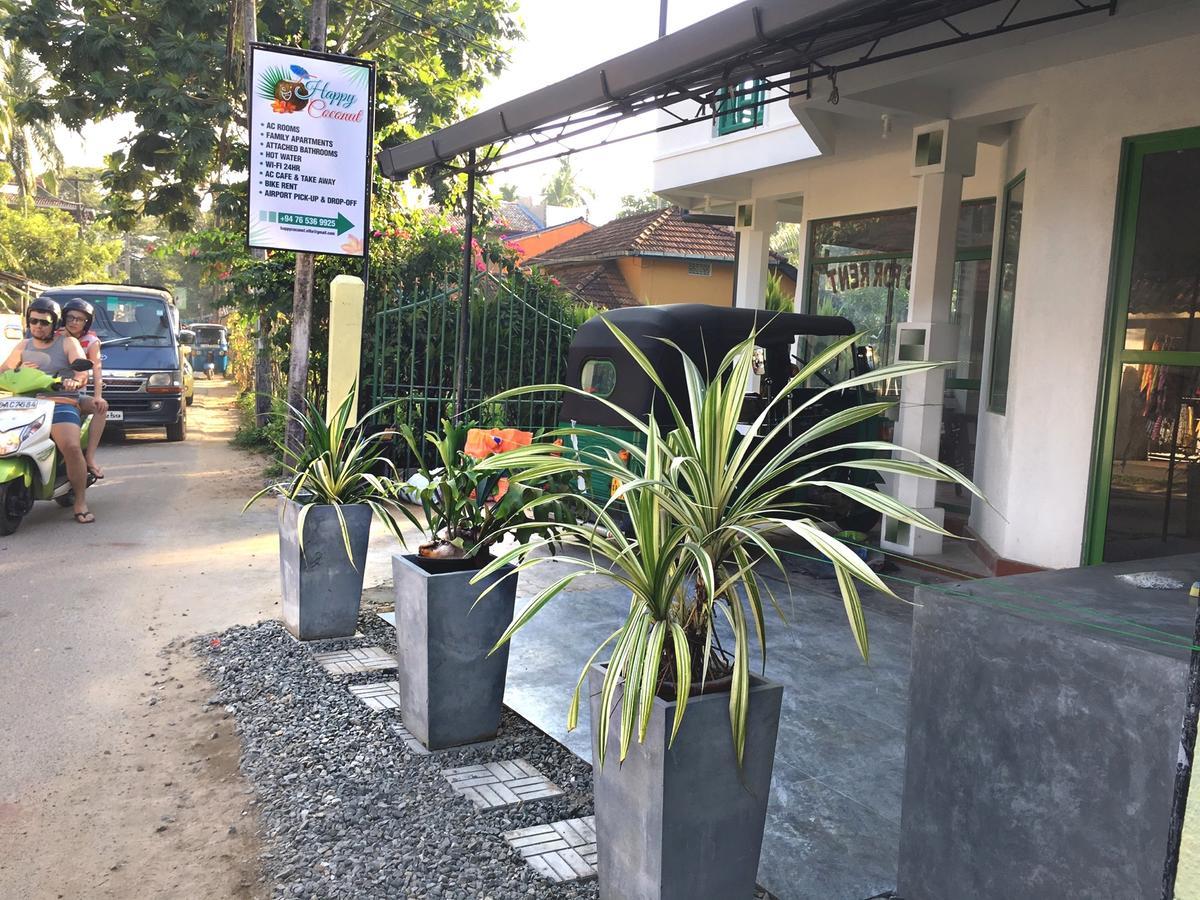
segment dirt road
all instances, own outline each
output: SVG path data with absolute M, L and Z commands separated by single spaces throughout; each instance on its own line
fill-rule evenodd
M 211 691 L 180 642 L 192 636 L 277 614 L 278 580 L 274 510 L 269 502 L 241 516 L 243 502 L 261 483 L 259 461 L 230 447 L 233 388 L 220 382 L 198 384 L 186 443 L 169 444 L 156 432 L 100 448 L 107 478 L 87 496 L 98 522 L 84 527 L 53 504 L 40 504 L 12 537 L 0 538 L 0 871 L 0 898 L 258 897 L 268 893 L 258 879 L 258 845 L 251 799 L 238 773 L 239 742 L 222 708 L 205 705 Z

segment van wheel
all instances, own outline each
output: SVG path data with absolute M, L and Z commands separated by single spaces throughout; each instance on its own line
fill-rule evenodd
M 27 508 L 27 504 L 25 496 L 26 490 L 23 484 L 19 480 L 8 482 L 0 486 L 0 536 L 10 535 L 17 531 Z
M 185 440 L 187 436 L 186 412 L 183 412 L 178 421 L 170 425 L 166 426 L 166 433 L 167 441 L 172 442 L 180 442 Z

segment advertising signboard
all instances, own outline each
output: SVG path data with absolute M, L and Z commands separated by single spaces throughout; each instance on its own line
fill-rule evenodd
M 252 43 L 252 77 L 249 101 L 249 210 L 247 240 L 249 247 L 364 257 L 370 221 L 370 189 L 375 70 L 372 62 L 355 58 Z

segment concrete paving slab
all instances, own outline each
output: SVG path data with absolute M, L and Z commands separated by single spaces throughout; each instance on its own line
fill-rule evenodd
M 484 764 L 444 769 L 442 773 L 454 791 L 472 801 L 481 810 L 495 809 L 562 794 L 562 790 L 546 778 L 530 763 L 523 759 L 507 761 L 495 761 Z
M 396 668 L 396 659 L 381 647 L 373 646 L 371 647 L 313 653 L 314 658 L 330 675 L 347 675 Z
M 555 883 L 590 879 L 596 877 L 597 852 L 594 815 L 524 828 L 504 833 L 503 837 L 526 861 L 537 872 Z

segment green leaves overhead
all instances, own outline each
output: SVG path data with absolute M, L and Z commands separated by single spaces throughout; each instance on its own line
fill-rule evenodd
M 219 202 L 241 177 L 234 167 L 245 154 L 245 119 L 240 4 L 218 0 L 12 0 L 3 35 L 36 59 L 47 73 L 47 83 L 31 115 L 74 128 L 122 114 L 133 116 L 132 131 L 121 152 L 112 156 L 105 180 L 116 226 L 128 229 L 140 215 L 159 215 L 171 230 L 185 231 L 199 214 L 201 197 L 211 191 Z M 464 116 L 488 76 L 502 69 L 508 44 L 520 37 L 511 0 L 440 0 L 435 11 L 425 4 L 330 3 L 327 50 L 374 59 L 378 65 L 377 139 L 382 142 L 410 138 Z M 265 42 L 304 47 L 310 6 L 309 0 L 259 0 L 258 39 Z

